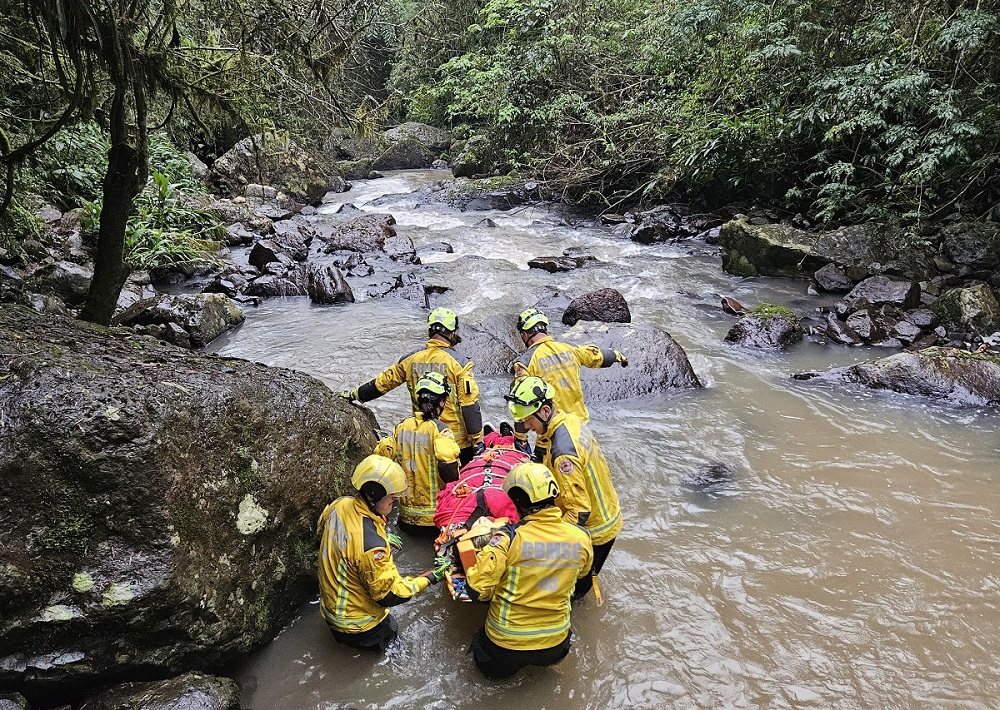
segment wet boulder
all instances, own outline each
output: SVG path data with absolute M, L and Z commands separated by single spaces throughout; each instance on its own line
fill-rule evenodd
M 576 256 L 544 256 L 534 258 L 528 261 L 528 267 L 542 270 L 552 273 L 571 271 L 579 268 L 590 262 L 594 262 L 597 260 L 592 256 L 588 255 Z
M 743 219 L 735 219 L 723 225 L 720 233 L 723 267 L 728 273 L 740 276 L 786 276 L 797 277 L 813 273 L 830 263 L 840 264 L 854 279 L 891 272 L 915 279 L 927 272 L 933 256 L 927 246 L 905 239 L 899 229 L 872 224 L 846 226 L 835 230 L 817 231 L 800 229 L 788 224 L 753 224 Z
M 581 368 L 581 381 L 588 403 L 617 401 L 680 388 L 701 388 L 702 384 L 693 370 L 683 349 L 666 331 L 647 325 L 581 321 L 564 333 L 560 340 L 576 345 L 593 344 L 601 348 L 621 351 L 628 357 L 629 365 L 623 368 L 618 365 L 599 369 Z
M 417 139 L 410 137 L 406 137 L 388 144 L 382 152 L 374 159 L 372 166 L 374 170 L 379 171 L 413 169 L 428 169 L 437 157 L 435 153 Z
M 93 277 L 93 269 L 89 266 L 81 265 L 67 261 L 59 261 L 44 265 L 32 273 L 27 283 L 27 287 L 33 291 L 53 294 L 57 296 L 68 305 L 73 306 L 83 305 L 87 297 Z
M 311 302 L 319 304 L 332 304 L 356 301 L 351 288 L 338 268 L 331 266 L 322 266 L 311 263 L 307 269 L 307 289 Z
M 166 680 L 147 682 L 132 682 L 113 686 L 91 696 L 80 706 L 81 710 L 240 710 L 240 694 L 238 684 L 232 679 L 195 672 L 191 672 Z
M 314 227 L 318 239 L 324 243 L 323 252 L 346 250 L 368 253 L 381 251 L 386 239 L 396 235 L 395 220 L 392 215 L 371 213 L 349 218 L 339 222 L 327 220 L 315 223 Z
M 25 685 L 39 690 L 65 682 L 93 684 L 146 674 L 166 675 L 227 667 L 271 640 L 316 590 L 316 519 L 326 503 L 348 487 L 349 471 L 375 445 L 372 414 L 341 399 L 309 375 L 235 359 L 201 355 L 167 346 L 124 329 L 109 329 L 12 306 L 0 310 L 0 517 L 4 522 L 4 542 L 0 550 L 0 686 Z
M 437 156 L 445 152 L 450 148 L 452 141 L 452 135 L 447 131 L 425 124 L 417 122 L 406 122 L 383 132 L 383 137 L 387 142 L 392 143 L 407 139 L 412 139 L 420 143 Z
M 853 287 L 853 283 L 841 267 L 833 263 L 830 263 L 813 273 L 813 278 L 820 290 L 830 293 L 847 293 Z
M 631 323 L 631 314 L 627 303 L 623 295 L 615 289 L 605 288 L 585 294 L 574 299 L 566 309 L 562 316 L 562 322 L 567 325 L 573 325 L 582 320 L 624 323 Z
M 966 267 L 974 272 L 982 272 L 995 273 L 1000 271 L 1000 228 L 996 223 L 974 222 L 964 222 L 947 225 L 940 230 L 941 252 L 954 264 Z
M 172 324 L 182 329 L 188 334 L 192 346 L 199 347 L 206 345 L 223 333 L 243 323 L 245 315 L 232 299 L 222 293 L 203 293 L 195 295 L 184 294 L 173 296 L 161 295 L 138 302 L 114 316 L 115 325 L 134 326 L 167 325 Z
M 225 194 L 242 194 L 245 186 L 251 183 L 262 183 L 279 189 L 293 198 L 309 202 L 318 202 L 331 186 L 331 180 L 313 157 L 285 135 L 267 132 L 243 139 L 227 152 L 214 161 L 210 170 L 210 182 Z
M 974 330 L 982 334 L 990 334 L 1000 330 L 1000 304 L 992 290 L 986 285 L 982 284 L 965 288 L 957 288 L 944 291 L 933 304 L 931 308 L 947 328 L 955 330 Z
M 834 368 L 823 372 L 806 372 L 793 375 L 795 379 L 855 383 L 871 389 L 886 390 L 962 405 L 982 406 L 1000 404 L 1000 355 L 988 352 L 979 354 L 951 347 L 931 347 L 922 350 L 898 353 L 885 358 L 845 367 Z
M 849 309 L 855 309 L 888 304 L 904 309 L 917 308 L 920 304 L 920 288 L 919 283 L 895 279 L 880 275 L 865 279 L 859 283 L 843 298 Z
M 517 334 L 517 316 L 512 314 L 497 313 L 484 319 L 479 323 L 461 323 L 460 330 L 462 341 L 455 349 L 474 362 L 476 375 L 495 375 L 510 374 L 513 362 L 524 350 L 523 344 Z
M 725 341 L 746 347 L 769 349 L 782 349 L 802 340 L 804 331 L 797 316 L 787 308 L 768 303 L 764 303 L 745 314 L 730 330 L 725 337 Z

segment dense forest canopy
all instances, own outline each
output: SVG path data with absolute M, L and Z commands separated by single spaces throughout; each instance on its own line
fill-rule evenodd
M 812 210 L 822 218 L 927 220 L 953 212 L 998 218 L 998 94 L 1000 27 L 993 2 L 842 2 L 835 0 L 752 2 L 645 0 L 492 0 L 480 3 L 424 3 L 410 18 L 392 80 L 408 116 L 437 123 L 468 123 L 485 132 L 497 160 L 509 165 L 530 166 L 567 196 L 607 203 L 684 196 L 712 201 L 751 197 Z
M 993 2 L 950 0 L 860 2 L 784 0 L 734 3 L 717 0 L 372 0 L 259 0 L 19 0 L 6 3 L 0 21 L 0 159 L 5 219 L 18 211 L 17 195 L 38 194 L 63 206 L 104 196 L 103 213 L 118 234 L 146 179 L 150 134 L 210 161 L 242 137 L 277 128 L 317 151 L 334 125 L 370 135 L 399 120 L 419 120 L 454 131 L 493 173 L 517 171 L 534 176 L 562 198 L 607 211 L 672 199 L 712 204 L 749 199 L 800 211 L 825 221 L 878 220 L 918 227 L 950 217 L 1000 219 L 1000 92 L 1000 14 Z M 107 183 L 125 167 L 131 181 Z

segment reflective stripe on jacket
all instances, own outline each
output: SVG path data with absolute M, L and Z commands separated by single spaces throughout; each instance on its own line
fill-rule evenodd
M 570 628 L 570 599 L 577 580 L 587 574 L 592 564 L 593 552 L 589 535 L 579 527 L 561 520 L 559 509 L 550 507 L 526 517 L 519 525 L 507 527 L 494 535 L 478 556 L 476 564 L 466 571 L 468 584 L 483 598 L 491 601 L 485 626 L 487 636 L 498 645 L 511 650 L 534 650 L 550 648 L 559 644 L 566 638 Z
M 575 414 L 581 418 L 585 423 L 589 421 L 589 413 L 585 405 L 580 376 L 580 367 L 597 368 L 608 367 L 616 362 L 616 356 L 614 350 L 603 350 L 594 345 L 575 346 L 557 341 L 546 335 L 542 337 L 513 363 L 514 377 L 531 376 L 539 376 L 555 389 L 553 401 L 558 411 Z
M 479 403 L 479 390 L 473 375 L 473 363 L 440 340 L 432 338 L 425 343 L 425 348 L 402 357 L 397 363 L 380 373 L 374 380 L 376 389 L 383 394 L 405 383 L 410 391 L 413 414 L 418 413 L 415 394 L 416 382 L 427 372 L 438 372 L 445 375 L 452 388 L 440 420 L 450 428 L 459 447 L 464 448 L 477 444 L 482 439 L 482 418 Z
M 438 463 L 453 463 L 459 459 L 460 451 L 451 431 L 443 422 L 423 419 L 421 414 L 405 420 L 396 426 L 392 436 L 382 440 L 375 452 L 395 459 L 403 469 L 408 481 L 409 495 L 400 499 L 399 517 L 403 523 L 420 526 L 434 526 L 434 516 L 438 493 L 443 487 L 438 470 Z
M 357 496 L 339 498 L 325 508 L 319 519 L 317 530 L 320 540 L 319 568 L 320 608 L 324 619 L 338 630 L 347 633 L 361 633 L 374 627 L 388 615 L 388 606 L 414 597 L 430 584 L 426 577 L 400 577 L 387 541 L 384 521 Z
M 578 416 L 558 411 L 550 420 L 545 434 L 539 436 L 536 442 L 536 453 L 544 465 L 551 470 L 559 485 L 560 494 L 555 501 L 566 521 L 583 525 L 591 535 L 593 544 L 600 545 L 616 537 L 623 525 L 618 497 L 612 484 L 608 464 L 589 428 Z

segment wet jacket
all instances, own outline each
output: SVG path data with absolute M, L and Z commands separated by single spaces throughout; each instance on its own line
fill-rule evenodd
M 588 426 L 578 416 L 559 411 L 550 420 L 545 433 L 537 438 L 534 455 L 536 462 L 542 463 L 554 473 L 561 492 L 555 501 L 566 521 L 583 525 L 591 535 L 594 546 L 603 544 L 615 538 L 622 527 L 622 517 L 616 492 L 613 487 L 607 462 Z
M 324 619 L 337 630 L 347 633 L 360 633 L 375 627 L 389 614 L 388 607 L 407 601 L 428 587 L 430 581 L 425 577 L 400 577 L 386 538 L 385 522 L 358 497 L 342 497 L 327 506 L 319 518 L 317 531 L 320 538 L 319 568 L 320 608 Z
M 421 414 L 405 419 L 396 426 L 392 435 L 383 439 L 374 452 L 394 459 L 402 467 L 408 481 L 409 495 L 400 499 L 399 518 L 404 523 L 420 526 L 434 526 L 434 516 L 438 493 L 444 486 L 438 470 L 438 464 L 453 464 L 459 460 L 460 450 L 448 426 L 438 420 L 424 420 Z
M 467 358 L 453 350 L 447 343 L 435 338 L 430 338 L 422 349 L 404 356 L 394 365 L 381 372 L 376 378 L 358 388 L 358 399 L 363 402 L 372 400 L 406 383 L 410 392 L 414 414 L 418 413 L 415 394 L 416 383 L 424 374 L 434 371 L 444 374 L 451 386 L 451 391 L 440 419 L 450 428 L 459 447 L 464 448 L 477 444 L 482 438 L 482 419 L 479 402 L 479 391 L 473 375 L 473 363 Z
M 588 535 L 583 529 L 562 520 L 558 508 L 550 507 L 525 517 L 522 522 L 498 531 L 478 555 L 477 562 L 466 571 L 468 584 L 478 593 L 480 599 L 491 600 L 485 626 L 487 636 L 499 646 L 513 650 L 535 650 L 551 648 L 564 641 L 570 629 L 570 599 L 577 580 L 585 576 L 590 569 L 593 557 L 592 545 Z
M 581 367 L 596 368 L 609 367 L 616 362 L 615 350 L 601 349 L 594 345 L 575 346 L 557 341 L 545 334 L 512 364 L 515 377 L 532 376 L 540 377 L 553 387 L 555 392 L 553 400 L 558 411 L 576 414 L 586 423 L 589 419 L 589 414 L 585 405 L 579 372 Z

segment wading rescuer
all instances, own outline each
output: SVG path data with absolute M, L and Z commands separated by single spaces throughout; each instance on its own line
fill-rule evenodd
M 566 521 L 584 526 L 590 534 L 594 550 L 593 570 L 577 584 L 573 598 L 583 598 L 596 584 L 597 577 L 605 562 L 623 523 L 617 494 L 612 485 L 609 468 L 597 441 L 585 423 L 577 415 L 559 411 L 554 402 L 554 389 L 541 378 L 529 376 L 515 381 L 505 398 L 512 417 L 537 435 L 533 460 L 545 465 L 553 474 L 559 485 L 560 493 L 555 502 Z M 601 604 L 600 590 L 598 585 L 594 592 Z
M 341 497 L 326 507 L 319 519 L 320 552 L 318 569 L 321 613 L 337 642 L 363 650 L 384 651 L 398 635 L 398 625 L 389 612 L 389 607 L 408 601 L 442 579 L 452 564 L 445 558 L 435 558 L 435 568 L 415 577 L 401 577 L 394 562 L 386 531 L 386 521 L 395 501 L 406 493 L 406 480 L 401 467 L 389 458 L 373 454 L 361 461 L 352 475 L 352 484 L 359 490 L 356 496 Z
M 444 375 L 451 389 L 440 420 L 450 428 L 461 451 L 461 464 L 469 463 L 482 439 L 482 418 L 479 402 L 479 391 L 473 375 L 473 363 L 452 348 L 460 342 L 458 318 L 454 311 L 446 308 L 436 308 L 428 317 L 428 339 L 424 348 L 404 356 L 394 365 L 383 371 L 372 380 L 349 392 L 341 392 L 341 396 L 362 402 L 372 401 L 406 382 L 409 388 L 414 413 L 419 412 L 415 387 L 419 379 L 429 372 L 438 372 Z
M 449 482 L 458 480 L 460 450 L 449 427 L 438 420 L 447 402 L 450 386 L 441 373 L 431 371 L 419 379 L 416 386 L 418 414 L 403 421 L 395 427 L 392 435 L 381 440 L 375 452 L 393 459 L 403 468 L 410 492 L 399 500 L 399 526 L 409 533 L 430 532 L 433 536 L 439 532 L 433 521 L 438 492 Z
M 499 529 L 479 553 L 475 564 L 466 571 L 471 595 L 490 602 L 485 627 L 474 635 L 471 647 L 477 667 L 489 678 L 506 678 L 528 665 L 550 665 L 566 657 L 571 644 L 570 618 L 571 598 L 578 579 L 589 575 L 593 554 L 589 535 L 578 526 L 565 521 L 555 504 L 560 488 L 553 475 L 545 466 L 535 463 L 523 463 L 514 467 L 504 478 L 503 488 L 517 508 L 522 522 Z
M 547 332 L 549 320 L 538 308 L 528 308 L 518 315 L 517 326 L 519 335 L 527 350 L 511 364 L 515 379 L 527 376 L 541 377 L 553 388 L 553 402 L 559 411 L 576 415 L 585 423 L 589 422 L 589 413 L 585 405 L 580 376 L 580 367 L 604 368 L 620 362 L 623 368 L 628 365 L 628 358 L 619 351 L 599 348 L 595 345 L 574 346 L 554 340 Z M 524 445 L 526 432 L 523 426 L 515 425 L 515 435 L 522 450 L 528 450 Z

